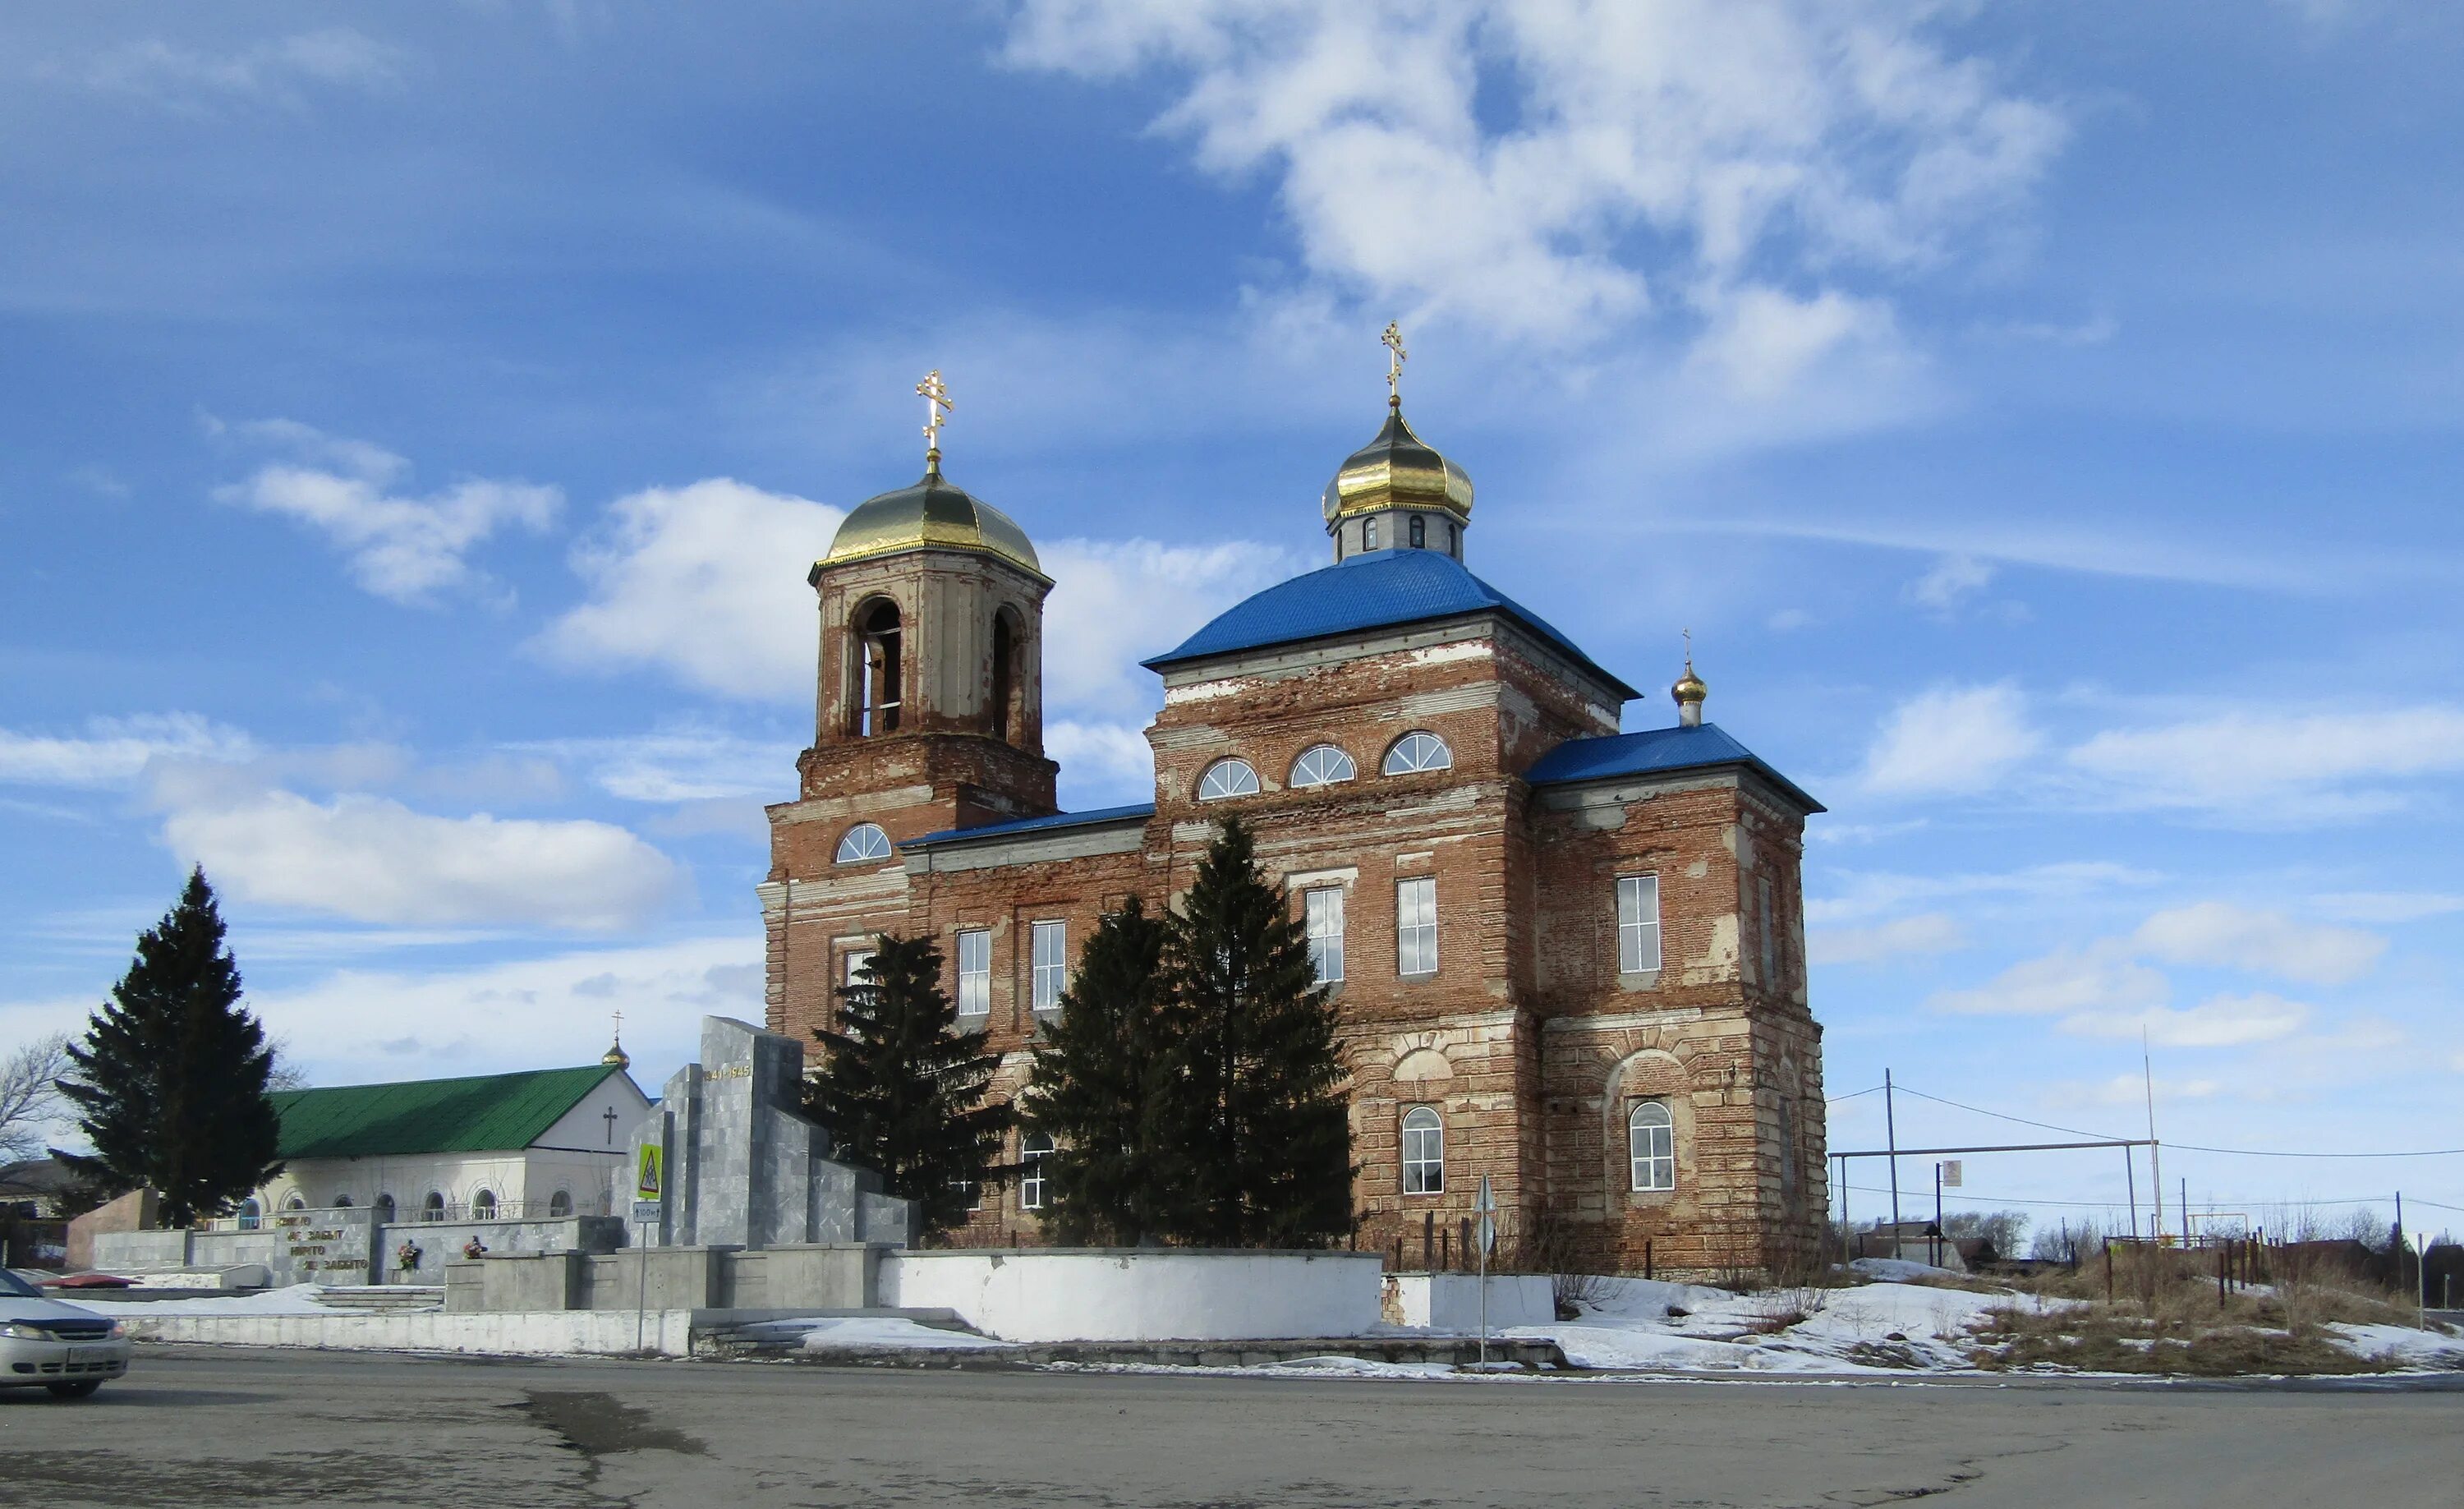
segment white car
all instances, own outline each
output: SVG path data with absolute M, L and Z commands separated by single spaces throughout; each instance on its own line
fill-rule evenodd
M 90 1397 L 105 1381 L 124 1376 L 133 1349 L 120 1323 L 81 1307 L 45 1298 L 39 1288 L 8 1270 L 0 1268 L 0 1387 L 42 1387 L 62 1399 Z

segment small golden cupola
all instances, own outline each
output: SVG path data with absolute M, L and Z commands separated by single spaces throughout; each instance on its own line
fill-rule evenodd
M 1463 469 L 1421 440 L 1401 415 L 1398 383 L 1405 355 L 1397 324 L 1389 322 L 1382 339 L 1389 350 L 1389 416 L 1377 436 L 1345 461 L 1322 495 L 1322 513 L 1338 562 L 1357 555 L 1389 548 L 1436 549 L 1461 561 L 1473 500 L 1473 485 Z
M 1690 645 L 1690 630 L 1686 634 L 1687 645 L 1683 674 L 1671 687 L 1671 695 L 1678 707 L 1680 727 L 1699 727 L 1703 721 L 1703 707 L 1707 696 L 1707 684 L 1697 675 L 1691 659 Z

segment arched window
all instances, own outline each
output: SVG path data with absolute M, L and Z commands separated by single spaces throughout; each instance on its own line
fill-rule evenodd
M 495 1220 L 497 1215 L 498 1204 L 496 1196 L 493 1191 L 483 1187 L 474 1194 L 471 1204 L 472 1218 L 475 1220 Z
M 1415 731 L 1404 736 L 1388 749 L 1382 765 L 1382 773 L 1389 776 L 1448 769 L 1451 766 L 1451 750 L 1443 740 L 1435 734 L 1423 731 Z
M 1219 760 L 1206 768 L 1199 784 L 1197 799 L 1202 802 L 1255 795 L 1260 791 L 1260 783 L 1254 768 L 1245 761 L 1236 757 Z
M 421 1211 L 421 1220 L 428 1222 L 442 1222 L 446 1215 L 446 1200 L 441 1192 L 431 1190 L 426 1195 Z
M 1439 1111 L 1429 1106 L 1418 1106 L 1406 1113 L 1402 1124 L 1402 1189 L 1405 1194 L 1435 1194 L 1444 1192 L 1442 1124 Z
M 242 1202 L 236 1215 L 236 1223 L 239 1231 L 258 1230 L 261 1226 L 262 1207 L 257 1199 L 251 1197 Z
M 1030 1210 L 1045 1209 L 1048 1183 L 1043 1170 L 1044 1161 L 1054 1151 L 1054 1142 L 1048 1135 L 1028 1132 L 1022 1140 L 1021 1156 L 1023 1174 L 1020 1186 L 1021 1209 Z
M 1635 1105 L 1629 1115 L 1629 1141 L 1632 1188 L 1639 1191 L 1674 1189 L 1676 1182 L 1672 1118 L 1666 1105 L 1657 1101 L 1641 1101 Z
M 1364 551 L 1374 551 L 1379 548 L 1378 521 L 1374 517 L 1364 519 L 1362 525 L 1362 547 Z
M 851 705 L 852 732 L 868 736 L 898 729 L 901 701 L 901 616 L 895 603 L 878 598 L 859 609 L 854 624 L 856 694 Z
M 1317 744 L 1304 751 L 1291 767 L 1288 785 L 1296 788 L 1321 786 L 1353 780 L 1356 772 L 1354 763 L 1343 750 L 1331 744 Z
M 1414 548 L 1426 548 L 1426 524 L 1424 516 L 1415 514 L 1410 517 L 1408 527 L 1408 539 L 1410 546 Z
M 1453 521 L 1449 521 L 1447 526 L 1448 534 L 1448 552 L 1453 558 L 1460 559 L 1460 525 Z
M 560 1188 L 554 1192 L 550 1199 L 548 1212 L 550 1219 L 561 1219 L 570 1217 L 573 1213 L 573 1202 L 571 1194 L 568 1190 Z
M 397 1205 L 393 1196 L 389 1193 L 381 1192 L 377 1197 L 374 1205 L 375 1218 L 379 1224 L 394 1224 L 397 1217 Z
M 842 837 L 835 854 L 835 862 L 843 864 L 883 861 L 891 858 L 891 847 L 884 832 L 878 825 L 868 822 L 855 825 Z
M 283 1206 L 284 1211 L 296 1211 L 304 1210 L 307 1207 L 304 1195 L 295 1190 L 286 1197 Z
M 1016 671 L 1017 634 L 1009 610 L 996 610 L 992 628 L 988 726 L 993 737 L 1006 741 L 1011 735 L 1011 704 L 1018 680 Z
M 332 1199 L 331 1206 L 335 1209 L 351 1209 L 354 1204 L 352 1197 L 346 1192 L 338 1192 Z

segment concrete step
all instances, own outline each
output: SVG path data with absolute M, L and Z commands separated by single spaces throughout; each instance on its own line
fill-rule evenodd
M 320 1302 L 329 1307 L 362 1313 L 397 1313 L 434 1310 L 442 1308 L 445 1293 L 443 1286 L 387 1285 L 327 1288 L 321 1295 Z
M 813 1365 L 955 1368 L 1022 1368 L 1059 1363 L 1207 1367 L 1257 1366 L 1328 1356 L 1395 1364 L 1425 1364 L 1467 1367 L 1477 1365 L 1482 1352 L 1477 1337 L 1437 1336 L 1422 1338 L 1313 1338 L 1221 1341 L 1002 1343 L 987 1339 L 981 1347 L 806 1346 L 801 1337 L 715 1336 L 696 1338 L 697 1357 L 785 1360 Z M 1490 1363 L 1534 1371 L 1566 1369 L 1571 1365 L 1554 1341 L 1491 1338 L 1486 1353 Z

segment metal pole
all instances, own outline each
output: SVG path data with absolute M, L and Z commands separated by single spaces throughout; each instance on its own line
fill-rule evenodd
M 1850 1245 L 1853 1241 L 1853 1222 L 1849 1210 L 1850 1197 L 1847 1173 L 1848 1165 L 1846 1159 L 1840 1157 L 1837 1161 L 1839 1171 L 1838 1185 L 1840 1193 L 1843 1263 L 1852 1262 L 1854 1257 Z
M 1889 1161 L 1891 1172 L 1890 1185 L 1893 1232 L 1892 1235 L 1893 1256 L 1899 1256 L 1900 1223 L 1902 1219 L 1899 1193 L 1895 1123 L 1894 1094 L 1892 1070 L 1885 1068 L 1886 1143 L 1890 1152 Z
M 2152 1059 L 2149 1055 L 2146 1031 L 2143 1028 L 2143 1067 L 2151 1164 L 2151 1191 L 2153 1207 L 2151 1234 L 2160 1245 L 2163 1237 L 2163 1224 L 2161 1187 L 2161 1162 L 2153 1118 L 2152 1078 Z
M 1944 1246 L 1941 1165 L 1938 1161 L 1933 1165 L 1935 1216 L 1933 1239 L 1931 1245 L 1932 1266 L 1940 1268 Z
M 2135 1162 L 2128 1147 L 2124 1147 L 2126 1196 L 2129 1208 L 2129 1219 L 2132 1240 L 2137 1240 L 2139 1233 L 2135 1194 Z
M 648 1252 L 647 1233 L 649 1228 L 649 1223 L 637 1223 L 637 1353 L 645 1349 L 645 1337 L 647 1306 L 647 1275 Z

